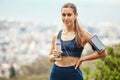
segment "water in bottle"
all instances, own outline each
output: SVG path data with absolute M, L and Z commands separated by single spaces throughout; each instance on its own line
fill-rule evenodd
M 59 53 L 60 51 L 60 55 L 62 52 L 61 48 L 61 44 L 60 40 L 57 40 L 55 44 L 55 48 Z M 62 60 L 61 56 L 57 57 L 56 56 L 55 60 Z

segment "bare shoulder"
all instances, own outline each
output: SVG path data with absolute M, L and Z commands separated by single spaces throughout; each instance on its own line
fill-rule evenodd
M 85 29 L 83 29 L 83 37 L 82 35 L 83 39 L 83 45 L 84 45 L 94 36 L 92 34 Z
M 88 40 L 92 38 L 93 36 L 91 33 L 84 29 L 84 34 L 86 39 L 88 39 Z
M 57 39 L 57 34 L 55 32 L 52 38 L 51 45 L 50 54 L 52 54 L 52 50 L 53 51 L 55 47 L 56 37 Z
M 52 43 L 56 41 L 58 33 L 54 33 L 52 40 Z
M 57 36 L 61 33 L 62 30 L 59 31 L 55 33 L 54 32 L 53 39 L 56 40 L 57 40 Z

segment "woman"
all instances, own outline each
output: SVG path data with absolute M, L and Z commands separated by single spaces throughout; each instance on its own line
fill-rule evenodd
M 81 57 L 81 54 L 83 50 L 85 45 L 93 36 L 93 35 L 86 31 L 87 30 L 82 29 L 77 20 L 78 13 L 77 12 L 76 6 L 72 3 L 65 3 L 61 9 L 62 20 L 66 28 L 58 32 L 60 33 L 54 35 L 52 41 L 51 49 L 50 51 L 49 58 L 50 62 L 54 62 L 54 64 L 51 72 L 50 79 L 51 80 L 83 80 L 83 78 L 81 70 L 80 71 L 79 67 L 84 61 L 92 60 L 100 58 L 105 57 L 107 54 L 105 50 L 100 54 L 99 55 L 97 51 L 95 51 L 95 53 L 88 56 Z M 55 50 L 55 44 L 58 39 L 59 39 L 61 43 L 62 53 L 59 52 Z M 61 57 L 61 60 L 56 60 L 56 57 Z

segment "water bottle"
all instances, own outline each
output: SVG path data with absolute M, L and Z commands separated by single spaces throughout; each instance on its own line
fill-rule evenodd
M 60 52 L 61 55 L 62 52 L 61 48 L 61 44 L 60 40 L 57 40 L 55 44 L 55 47 L 56 51 Z M 60 57 L 56 57 L 55 60 L 61 60 L 63 59 L 59 56 Z

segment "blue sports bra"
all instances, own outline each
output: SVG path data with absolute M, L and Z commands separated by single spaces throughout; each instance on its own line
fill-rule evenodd
M 62 53 L 63 51 L 62 56 L 70 56 L 81 57 L 81 54 L 84 48 L 82 47 L 78 48 L 75 41 L 75 38 L 71 40 L 65 41 L 64 42 L 61 38 L 62 29 L 61 31 L 59 31 L 57 38 L 58 39 L 59 39 L 61 43 Z

